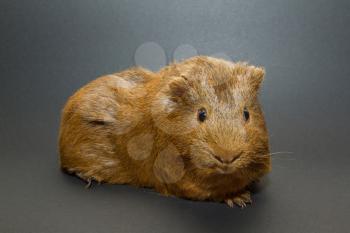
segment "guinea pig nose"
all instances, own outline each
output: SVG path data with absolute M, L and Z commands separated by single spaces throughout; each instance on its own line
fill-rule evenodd
M 215 159 L 224 164 L 229 164 L 235 161 L 240 155 L 239 153 L 239 155 L 224 157 L 222 157 L 215 155 L 214 156 Z
M 231 158 L 231 159 L 227 162 L 232 163 L 240 157 L 240 153 L 239 155 L 236 155 L 232 157 Z
M 242 153 L 237 153 L 233 154 L 224 156 L 219 156 L 215 155 L 214 157 L 219 161 L 224 164 L 230 164 L 232 163 L 240 157 Z
M 224 163 L 223 159 L 219 156 L 215 155 L 214 154 L 214 158 L 219 161 L 219 162 Z

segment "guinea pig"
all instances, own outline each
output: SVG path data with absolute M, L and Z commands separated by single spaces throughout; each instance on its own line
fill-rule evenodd
M 101 77 L 87 84 L 70 97 L 62 112 L 59 139 L 60 165 L 63 170 L 76 175 L 88 182 L 94 181 L 115 184 L 128 184 L 143 187 L 154 188 L 158 193 L 196 200 L 207 200 L 227 203 L 231 208 L 235 204 L 243 208 L 252 201 L 248 187 L 271 170 L 268 136 L 263 114 L 258 99 L 259 89 L 265 74 L 264 69 L 240 62 L 236 63 L 205 56 L 196 56 L 178 63 L 173 63 L 154 73 L 142 68 L 136 67 L 117 73 Z

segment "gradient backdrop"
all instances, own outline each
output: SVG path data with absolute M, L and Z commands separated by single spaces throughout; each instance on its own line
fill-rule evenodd
M 151 1 L 91 0 L 64 1 L 60 0 L 38 1 L 0 0 L 0 233 L 53 233 L 70 232 L 74 233 L 147 232 L 264 232 L 273 233 L 318 232 L 349 232 L 350 202 L 350 135 L 349 119 L 350 115 L 350 1 L 302 0 L 283 0 L 187 1 L 155 0 Z M 180 51 L 175 57 L 197 52 L 201 54 L 219 54 L 230 57 L 234 60 L 246 60 L 254 64 L 266 66 L 267 74 L 261 95 L 261 99 L 271 137 L 272 151 L 289 151 L 294 153 L 273 157 L 273 172 L 267 177 L 253 198 L 254 204 L 243 210 L 227 208 L 224 204 L 190 201 L 174 198 L 165 198 L 151 191 L 116 185 L 100 185 L 88 190 L 84 189 L 84 183 L 76 178 L 61 173 L 58 167 L 57 136 L 61 109 L 68 97 L 78 88 L 98 76 L 124 69 L 135 64 L 135 51 L 146 42 L 155 42 L 165 51 L 164 60 L 158 59 L 153 66 L 174 60 L 174 51 Z M 152 55 L 152 51 L 141 54 L 141 62 L 147 63 L 147 54 Z

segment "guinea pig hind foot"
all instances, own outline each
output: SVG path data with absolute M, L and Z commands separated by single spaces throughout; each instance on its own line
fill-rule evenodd
M 247 206 L 247 204 L 251 204 L 252 202 L 250 192 L 246 190 L 246 191 L 241 192 L 230 198 L 228 198 L 224 200 L 227 205 L 232 208 L 235 205 L 240 206 L 238 207 L 243 208 Z
M 85 188 L 88 189 L 92 187 L 93 186 L 93 182 L 94 183 L 100 184 L 102 182 L 100 181 L 94 177 L 88 177 L 83 175 L 83 174 L 78 172 L 78 173 L 73 174 L 75 175 L 83 181 L 86 182 Z

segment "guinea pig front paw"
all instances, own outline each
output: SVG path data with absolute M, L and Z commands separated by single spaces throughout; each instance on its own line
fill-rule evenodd
M 229 198 L 228 198 L 224 200 L 226 204 L 230 207 L 234 207 L 235 204 L 241 208 L 247 207 L 246 206 L 247 204 L 251 204 L 252 203 L 251 196 L 249 191 L 244 191 L 240 193 L 239 192 L 236 196 Z

